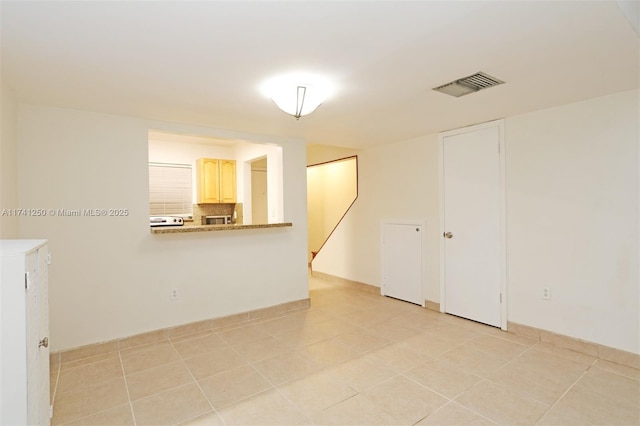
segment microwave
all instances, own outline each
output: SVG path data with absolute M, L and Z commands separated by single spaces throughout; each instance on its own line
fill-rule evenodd
M 219 215 L 215 216 L 203 216 L 202 219 L 202 224 L 205 225 L 222 225 L 231 224 L 232 222 L 232 216 L 230 215 Z

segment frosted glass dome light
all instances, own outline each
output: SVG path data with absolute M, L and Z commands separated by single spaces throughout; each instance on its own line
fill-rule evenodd
M 273 101 L 282 111 L 295 117 L 298 119 L 313 112 L 321 104 L 327 99 L 331 92 L 330 86 L 324 79 L 314 76 L 293 74 L 274 78 L 266 82 L 262 87 L 262 91 L 266 96 L 270 97 Z

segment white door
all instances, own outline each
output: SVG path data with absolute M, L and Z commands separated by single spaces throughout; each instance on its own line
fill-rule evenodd
M 383 271 L 382 294 L 388 296 L 424 306 L 424 299 L 422 293 L 422 244 L 423 224 L 409 224 L 383 223 Z
M 501 266 L 502 229 L 501 216 L 501 164 L 500 153 L 501 127 L 496 123 L 459 130 L 441 135 L 442 185 L 442 235 L 443 249 L 444 311 L 459 316 L 498 327 L 502 325 Z
M 50 377 L 49 324 L 48 287 L 48 269 L 49 259 L 48 246 L 43 246 L 38 251 L 38 282 L 37 307 L 39 339 L 38 346 L 38 356 L 39 362 L 38 375 L 39 387 L 38 391 L 39 409 L 39 425 L 50 425 Z

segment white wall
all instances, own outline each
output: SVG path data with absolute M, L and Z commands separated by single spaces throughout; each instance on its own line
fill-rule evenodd
M 18 187 L 17 180 L 18 172 L 17 163 L 16 106 L 11 90 L 2 82 L 0 86 L 0 117 L 1 121 L 0 134 L 0 210 L 5 209 L 27 208 L 29 206 L 22 206 L 18 204 Z M 19 234 L 19 225 L 18 216 L 0 215 L 0 238 L 6 239 L 17 238 Z
M 235 157 L 237 161 L 238 191 L 238 201 L 243 202 L 244 222 L 246 224 L 253 223 L 251 215 L 252 209 L 251 197 L 243 195 L 251 193 L 251 162 L 256 159 L 266 157 L 267 159 L 267 189 L 268 223 L 280 223 L 284 221 L 284 201 L 282 188 L 283 184 L 283 155 L 281 147 L 271 144 L 267 144 L 261 145 L 243 142 L 236 145 L 234 148 Z
M 426 220 L 427 244 L 425 248 L 426 286 L 423 293 L 428 300 L 439 301 L 439 257 L 438 222 L 439 218 L 438 199 L 438 135 L 430 135 L 408 141 L 364 150 L 358 154 L 358 199 L 327 242 L 313 263 L 314 270 L 377 286 L 381 286 L 381 223 L 385 220 Z
M 638 91 L 631 91 L 510 118 L 505 121 L 506 135 L 508 320 L 640 354 L 639 273 L 639 168 Z M 359 155 L 359 197 L 351 213 L 341 223 L 314 263 L 314 270 L 380 286 L 380 222 L 386 218 L 407 219 L 427 218 L 426 276 L 425 298 L 439 303 L 438 166 L 437 134 L 418 139 L 366 150 Z M 551 287 L 552 301 L 542 301 L 539 294 L 543 286 Z
M 506 121 L 505 132 L 507 147 L 507 224 L 509 321 L 520 323 L 600 343 L 640 354 L 639 266 L 638 147 L 640 142 L 638 92 L 626 92 L 511 118 Z M 541 300 L 541 287 L 550 287 L 552 297 L 550 301 Z
M 20 204 L 46 209 L 127 208 L 130 213 L 128 217 L 26 217 L 20 219 L 20 238 L 48 238 L 53 259 L 50 274 L 51 343 L 53 351 L 133 335 L 152 330 L 307 298 L 306 229 L 305 145 L 300 140 L 285 140 L 212 129 L 73 110 L 21 105 L 18 111 L 18 155 Z M 260 143 L 277 143 L 283 145 L 285 220 L 293 222 L 294 227 L 223 232 L 153 235 L 148 230 L 148 132 L 150 128 L 167 131 L 233 139 L 255 140 Z M 180 301 L 169 301 L 169 290 L 172 286 L 179 289 Z

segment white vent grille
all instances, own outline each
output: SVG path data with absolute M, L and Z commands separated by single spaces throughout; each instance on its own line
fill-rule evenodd
M 482 72 L 479 72 L 474 74 L 434 88 L 433 90 L 437 91 L 457 97 L 463 96 L 472 93 L 474 93 L 480 90 L 499 85 L 505 82 Z

